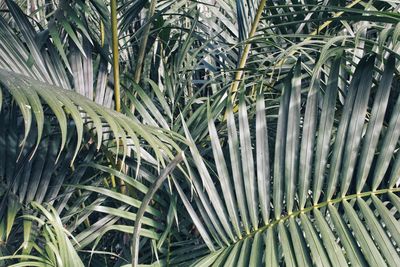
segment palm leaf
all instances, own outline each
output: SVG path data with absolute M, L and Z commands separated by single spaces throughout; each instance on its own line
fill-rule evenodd
M 139 136 L 143 138 L 153 145 L 158 155 L 161 155 L 159 148 L 166 149 L 163 153 L 170 154 L 168 147 L 163 145 L 158 136 L 157 130 L 153 128 L 148 128 L 129 119 L 121 114 L 99 106 L 88 99 L 82 97 L 76 93 L 52 86 L 21 75 L 9 72 L 4 70 L 0 70 L 2 89 L 11 94 L 16 101 L 23 115 L 25 124 L 25 140 L 29 134 L 33 116 L 37 123 L 38 127 L 38 140 L 42 134 L 42 126 L 44 122 L 43 111 L 43 107 L 39 99 L 45 102 L 50 108 L 58 120 L 61 132 L 61 136 L 60 153 L 65 146 L 67 135 L 67 117 L 70 113 L 75 124 L 78 138 L 74 158 L 77 155 L 82 141 L 84 122 L 81 118 L 81 112 L 86 112 L 86 119 L 94 122 L 94 127 L 97 137 L 97 148 L 99 148 L 104 140 L 102 120 L 110 127 L 112 133 L 116 140 L 121 139 L 124 150 L 123 155 L 125 156 L 128 150 L 128 140 L 126 134 L 127 132 L 133 140 Z M 29 88 L 28 99 L 24 94 L 27 87 Z M 160 156 L 158 159 L 163 160 Z
M 386 147 L 383 140 L 391 139 L 393 146 L 398 142 L 398 135 L 393 136 L 397 114 L 394 110 L 389 113 L 391 124 L 384 123 L 384 116 L 388 107 L 389 92 L 394 94 L 392 84 L 395 63 L 393 54 L 386 60 L 385 69 L 381 75 L 374 72 L 375 57 L 368 55 L 362 59 L 357 67 L 344 97 L 344 106 L 337 103 L 338 75 L 342 56 L 340 52 L 335 58 L 323 92 L 319 83 L 312 83 L 305 89 L 306 97 L 299 91 L 306 80 L 299 62 L 294 68 L 293 75 L 286 77 L 276 128 L 267 132 L 265 123 L 260 116 L 265 110 L 262 93 L 258 94 L 254 120 L 247 114 L 252 110 L 240 98 L 238 114 L 241 136 L 248 130 L 247 145 L 244 139 L 240 141 L 241 162 L 234 157 L 227 160 L 220 152 L 224 145 L 218 145 L 214 122 L 210 119 L 209 127 L 216 166 L 224 161 L 229 171 L 215 172 L 218 177 L 205 177 L 204 173 L 213 171 L 213 166 L 204 159 L 197 158 L 194 164 L 203 183 L 211 179 L 216 183 L 216 190 L 224 191 L 229 186 L 233 187 L 236 165 L 242 165 L 244 182 L 240 190 L 251 184 L 257 175 L 249 169 L 257 167 L 257 171 L 265 172 L 265 165 L 273 166 L 274 177 L 263 175 L 263 180 L 257 178 L 255 186 L 263 186 L 263 191 L 254 192 L 244 189 L 246 201 L 250 206 L 273 195 L 269 207 L 257 206 L 256 215 L 266 212 L 276 214 L 274 218 L 258 221 L 247 231 L 245 217 L 241 216 L 241 233 L 228 245 L 219 245 L 218 256 L 214 252 L 195 263 L 196 267 L 214 263 L 244 266 L 266 264 L 270 266 L 284 263 L 289 266 L 330 266 L 367 263 L 371 266 L 394 266 L 399 260 L 398 248 L 396 240 L 399 233 L 392 216 L 397 216 L 398 210 L 392 210 L 383 204 L 389 195 L 394 199 L 398 199 L 396 185 L 390 184 L 392 163 L 382 165 L 382 156 L 393 162 L 394 149 Z M 255 150 L 260 158 L 260 148 L 265 148 L 268 162 L 252 161 L 253 152 L 250 144 L 258 144 Z M 267 147 L 261 145 L 264 139 L 275 140 L 275 151 L 268 152 Z M 241 199 L 237 198 L 232 201 L 225 198 L 221 202 L 223 206 L 239 205 Z M 325 94 L 324 104 L 321 113 L 317 109 L 319 100 L 315 94 Z M 214 206 L 210 193 L 205 190 L 210 202 L 202 205 Z M 255 123 L 255 139 L 251 135 L 251 123 Z M 372 76 L 377 78 L 379 86 L 372 86 Z M 380 178 L 376 178 L 375 171 L 383 167 Z M 205 222 L 210 214 L 200 213 Z M 198 222 L 199 227 L 209 228 L 206 224 Z M 235 217 L 228 219 L 229 225 L 235 222 Z M 240 252 L 234 248 L 243 242 Z M 219 242 L 215 238 L 212 252 Z M 266 183 L 273 183 L 273 188 L 266 187 Z M 305 109 L 300 105 L 306 100 Z M 390 152 L 393 159 L 387 158 Z M 367 110 L 371 114 L 366 117 Z M 224 215 L 230 217 L 232 213 Z M 308 159 L 301 156 L 307 155 Z
M 70 238 L 71 234 L 64 229 L 62 222 L 56 210 L 50 206 L 47 209 L 41 205 L 33 201 L 31 204 L 33 208 L 39 212 L 42 216 L 24 215 L 25 219 L 29 220 L 40 228 L 42 228 L 41 234 L 45 244 L 43 250 L 36 245 L 28 244 L 31 243 L 35 243 L 35 239 L 37 236 L 28 235 L 23 246 L 25 249 L 30 246 L 35 249 L 40 256 L 28 255 L 0 257 L 0 261 L 5 261 L 12 263 L 12 260 L 21 259 L 21 263 L 10 264 L 9 266 L 58 266 L 63 265 L 84 266 L 74 247 L 72 238 Z

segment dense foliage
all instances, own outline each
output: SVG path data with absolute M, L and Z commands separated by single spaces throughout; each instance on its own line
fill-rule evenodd
M 24 1 L 0 0 L 0 266 L 380 266 L 396 266 L 400 261 L 400 144 L 400 90 L 399 86 L 400 28 L 399 1 L 327 0 L 323 1 L 239 0 L 174 1 L 166 0 L 32 0 Z

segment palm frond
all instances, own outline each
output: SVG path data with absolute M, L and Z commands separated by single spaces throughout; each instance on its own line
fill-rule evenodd
M 194 266 L 229 264 L 241 266 L 258 266 L 263 262 L 268 265 L 309 266 L 313 264 L 320 266 L 356 264 L 375 266 L 394 266 L 399 259 L 396 237 L 400 234 L 393 224 L 399 211 L 384 201 L 389 197 L 398 199 L 397 176 L 393 178 L 393 168 L 397 160 L 396 150 L 399 134 L 396 124 L 398 120 L 396 108 L 389 108 L 388 100 L 390 94 L 399 99 L 398 93 L 392 83 L 395 64 L 394 54 L 385 59 L 383 74 L 374 70 L 375 56 L 367 55 L 359 63 L 345 93 L 337 90 L 342 57 L 340 52 L 332 62 L 325 88 L 319 83 L 304 77 L 300 59 L 282 86 L 282 95 L 277 124 L 267 129 L 264 92 L 261 84 L 254 111 L 244 102 L 244 94 L 240 95 L 238 115 L 239 127 L 238 132 L 231 107 L 227 110 L 228 136 L 228 143 L 219 144 L 214 120 L 208 119 L 215 166 L 200 156 L 187 130 L 186 135 L 190 143 L 196 171 L 191 176 L 197 194 L 205 199 L 192 205 L 184 201 L 186 207 L 211 210 L 192 217 L 197 227 L 206 229 L 207 233 L 199 231 L 212 252 L 195 262 Z M 244 203 L 248 206 L 241 209 L 240 217 L 231 211 Z M 337 96 L 343 94 L 344 106 L 338 104 Z M 228 159 L 221 151 L 228 149 L 233 152 Z M 275 149 L 271 151 L 266 140 L 275 142 Z M 240 230 L 232 236 L 230 228 Z M 236 197 L 226 191 L 235 189 Z M 378 86 L 373 86 L 372 79 L 377 79 Z M 209 173 L 217 173 L 219 178 L 213 178 Z M 224 224 L 224 230 L 213 232 Z M 390 117 L 390 122 L 385 120 L 385 114 Z M 185 194 L 179 190 L 182 199 Z M 304 84 L 308 84 L 302 94 Z M 256 154 L 258 161 L 252 160 Z M 219 239 L 228 241 L 222 244 Z M 211 244 L 209 232 L 213 239 Z
M 62 222 L 55 208 L 48 206 L 47 208 L 35 202 L 31 202 L 32 209 L 40 212 L 36 215 L 25 215 L 23 216 L 27 223 L 24 226 L 24 242 L 21 246 L 20 249 L 24 251 L 21 255 L 17 255 L 0 257 L 0 260 L 10 263 L 8 266 L 61 266 L 65 265 L 70 266 L 84 266 L 84 265 L 73 245 L 74 241 L 70 233 L 65 230 Z M 44 246 L 42 249 L 38 243 L 39 238 L 43 239 Z M 22 259 L 21 263 L 11 264 L 16 259 Z M 33 231 L 29 228 L 35 225 L 38 230 Z M 37 252 L 39 256 L 33 256 L 33 251 Z M 40 237 L 36 236 L 39 231 Z
M 25 129 L 24 139 L 20 143 L 23 145 L 30 131 L 32 121 L 36 121 L 38 132 L 38 141 L 41 138 L 44 121 L 44 109 L 41 100 L 46 103 L 57 118 L 61 133 L 60 153 L 65 146 L 67 135 L 67 118 L 70 114 L 75 125 L 77 133 L 77 143 L 74 157 L 76 157 L 82 142 L 83 128 L 85 123 L 80 113 L 85 112 L 85 120 L 90 120 L 93 124 L 93 129 L 96 134 L 96 141 L 98 150 L 104 141 L 103 132 L 103 122 L 110 127 L 112 135 L 117 141 L 121 139 L 124 158 L 128 150 L 128 145 L 136 146 L 135 150 L 140 151 L 138 143 L 134 141 L 141 137 L 157 150 L 158 159 L 163 162 L 161 150 L 163 150 L 164 155 L 171 155 L 171 150 L 161 140 L 157 135 L 163 131 L 157 133 L 157 129 L 141 125 L 137 122 L 130 120 L 125 116 L 121 114 L 100 106 L 89 100 L 73 92 L 52 86 L 21 75 L 10 72 L 4 70 L 0 70 L 1 82 L 3 91 L 10 93 L 18 105 L 23 116 Z M 119 146 L 115 146 L 118 155 Z

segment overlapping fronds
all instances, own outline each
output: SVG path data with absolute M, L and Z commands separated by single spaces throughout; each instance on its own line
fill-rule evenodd
M 182 0 L 129 0 L 113 1 L 114 49 L 111 49 L 110 1 L 88 0 L 20 1 L 0 0 L 0 254 L 8 258 L 1 265 L 67 265 L 68 255 L 85 265 L 100 266 L 142 264 L 178 266 L 293 266 L 342 266 L 351 265 L 392 266 L 399 262 L 398 187 L 397 183 L 400 167 L 398 152 L 398 86 L 400 21 L 398 1 L 328 0 L 307 1 L 221 0 L 190 1 Z M 114 88 L 119 86 L 116 98 L 121 102 L 121 113 L 114 112 Z M 185 150 L 184 165 L 171 161 L 181 150 Z M 18 249 L 30 236 L 31 246 Z M 61 240 L 67 250 L 60 249 L 56 239 Z
M 55 87 L 18 74 L 2 70 L 0 70 L 0 78 L 3 91 L 10 93 L 21 111 L 24 121 L 24 127 L 25 131 L 24 138 L 21 142 L 22 147 L 29 134 L 33 122 L 36 122 L 38 144 L 42 136 L 42 131 L 44 123 L 44 108 L 42 101 L 49 107 L 57 119 L 60 129 L 61 137 L 60 152 L 64 148 L 67 137 L 67 126 L 70 116 L 75 125 L 77 133 L 77 143 L 74 156 L 76 156 L 82 143 L 83 129 L 88 122 L 92 123 L 95 135 L 98 150 L 103 142 L 104 127 L 103 123 L 110 127 L 117 154 L 120 146 L 115 146 L 120 140 L 124 158 L 127 154 L 128 146 L 132 146 L 140 158 L 140 144 L 139 138 L 146 140 L 150 146 L 154 148 L 158 159 L 162 162 L 164 161 L 163 156 L 171 156 L 172 147 L 163 143 L 160 135 L 164 134 L 168 137 L 161 129 L 146 126 L 121 114 L 103 107 L 85 98 L 74 92 Z M 81 113 L 86 114 L 83 117 Z
M 399 158 L 397 154 L 399 134 L 399 94 L 393 80 L 395 65 L 394 54 L 384 61 L 385 68 L 382 73 L 375 71 L 375 55 L 368 55 L 362 58 L 344 92 L 338 90 L 340 69 L 345 67 L 340 54 L 331 61 L 325 87 L 319 82 L 320 74 L 316 72 L 317 79 L 307 81 L 304 77 L 300 59 L 282 85 L 282 93 L 277 123 L 267 127 L 266 106 L 264 96 L 264 88 L 260 86 L 254 110 L 252 106 L 246 104 L 244 94 L 240 95 L 237 123 L 230 104 L 227 113 L 227 137 L 222 144 L 213 119 L 209 117 L 209 129 L 214 161 L 212 165 L 206 162 L 186 130 L 187 137 L 192 143 L 190 147 L 196 171 L 192 172 L 192 181 L 197 193 L 196 207 L 207 212 L 191 216 L 205 243 L 213 253 L 194 263 L 194 266 L 259 266 L 263 265 L 270 266 L 345 266 L 349 265 L 394 266 L 400 261 L 398 247 L 399 225 L 396 218 L 399 213 L 398 201 Z M 344 97 L 344 105 L 340 104 L 339 97 Z M 189 210 L 193 208 L 188 202 L 184 202 Z M 373 79 L 377 81 L 377 86 L 373 86 Z M 217 173 L 218 180 L 213 174 Z

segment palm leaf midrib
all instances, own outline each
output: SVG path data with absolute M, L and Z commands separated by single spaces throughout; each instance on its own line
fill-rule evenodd
M 337 198 L 326 201 L 321 202 L 315 205 L 309 206 L 303 209 L 294 211 L 289 214 L 283 215 L 279 218 L 275 218 L 269 222 L 262 226 L 257 229 L 250 231 L 250 233 L 243 232 L 243 236 L 229 245 L 221 248 L 227 248 L 235 245 L 239 242 L 249 238 L 253 238 L 257 233 L 261 233 L 266 231 L 266 230 L 279 224 L 279 223 L 288 221 L 289 219 L 300 215 L 306 213 L 313 211 L 315 209 L 320 209 L 326 207 L 331 204 L 331 205 L 336 204 L 343 203 L 341 202 L 351 200 L 353 199 L 370 197 L 373 195 L 378 196 L 376 195 L 381 195 L 391 193 L 395 193 L 400 192 L 400 188 L 384 188 L 386 189 L 381 189 L 373 191 L 367 191 L 354 194 L 345 195 Z

